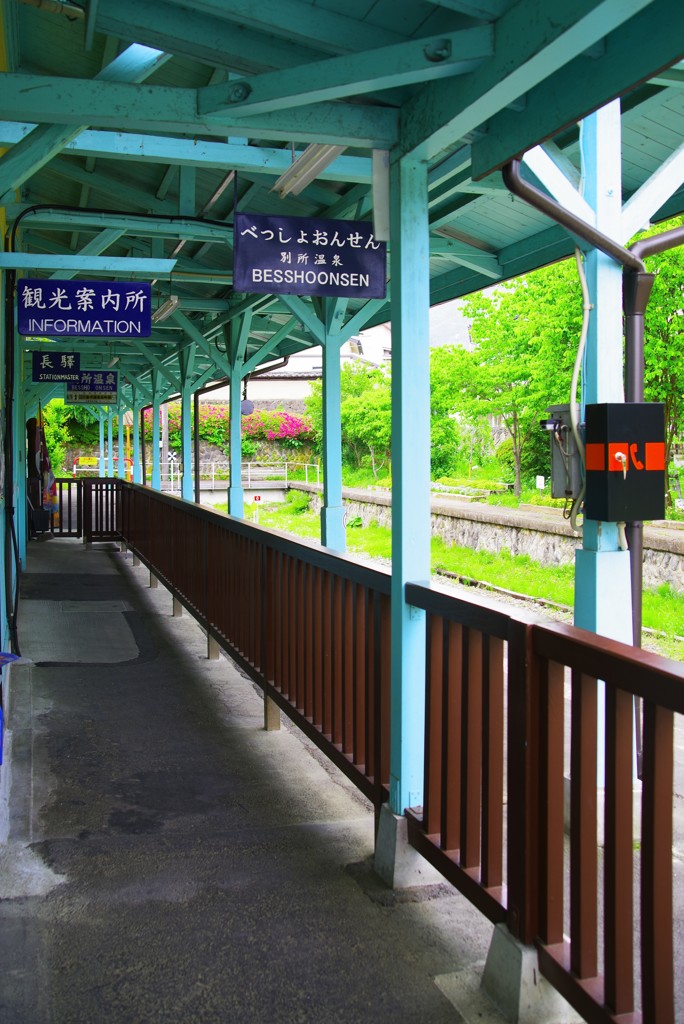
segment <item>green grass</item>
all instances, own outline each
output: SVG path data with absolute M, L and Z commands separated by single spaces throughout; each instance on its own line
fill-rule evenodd
M 574 598 L 574 563 L 558 566 L 544 566 L 525 555 L 512 555 L 508 549 L 493 553 L 446 545 L 441 538 L 436 537 L 431 540 L 432 571 L 442 570 L 521 594 L 572 607 Z M 664 584 L 655 590 L 645 590 L 643 597 L 643 626 L 664 635 L 646 637 L 644 646 L 677 660 L 684 660 L 684 643 L 673 638 L 684 635 L 684 594 L 676 592 L 669 584 Z M 304 538 L 318 538 L 320 534 L 320 517 L 309 509 L 307 497 L 299 493 L 295 499 L 282 503 L 264 503 L 248 505 L 245 517 L 253 522 L 257 515 L 259 524 Z M 387 561 L 391 560 L 391 530 L 371 522 L 367 527 L 348 526 L 346 532 L 348 552 Z M 226 512 L 226 506 L 217 507 Z

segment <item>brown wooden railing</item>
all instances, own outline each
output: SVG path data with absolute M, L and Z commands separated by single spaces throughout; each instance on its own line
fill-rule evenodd
M 569 626 L 540 624 L 515 614 L 483 608 L 440 588 L 408 585 L 406 601 L 427 611 L 425 787 L 424 808 L 407 810 L 410 842 L 495 923 L 503 921 L 519 940 L 538 945 L 541 971 L 588 1022 L 623 1022 L 674 1023 L 673 888 L 673 713 L 684 714 L 684 666 Z M 643 698 L 643 754 L 641 841 L 635 843 L 632 813 L 634 784 L 633 743 L 633 696 Z M 639 914 L 635 912 L 633 889 L 634 868 L 639 868 Z M 569 846 L 566 838 L 565 803 L 566 778 L 569 782 Z M 599 703 L 605 691 L 605 725 L 598 737 Z M 640 986 L 634 982 L 634 952 L 639 962 Z M 600 841 L 597 822 L 603 819 L 604 843 Z M 605 762 L 605 787 L 598 782 Z
M 81 537 L 83 530 L 82 511 L 83 513 L 82 480 L 67 478 L 56 478 L 57 496 L 57 506 L 56 513 L 52 517 L 51 529 L 54 535 L 62 537 Z
M 673 929 L 673 717 L 684 714 L 684 666 L 568 626 L 542 624 L 513 610 L 490 608 L 439 587 L 408 584 L 406 602 L 426 611 L 425 806 L 407 810 L 410 841 L 493 922 L 502 922 L 524 943 L 537 945 L 541 972 L 591 1024 L 674 1024 Z M 93 499 L 93 537 L 115 518 L 124 540 L 220 643 L 378 807 L 386 797 L 389 770 L 390 576 L 342 557 L 152 490 L 114 481 L 115 509 Z M 635 840 L 631 813 L 634 787 L 632 747 L 634 695 L 643 701 L 643 771 L 640 839 Z M 564 809 L 569 788 L 569 842 Z M 604 725 L 597 709 L 605 691 Z M 605 761 L 605 787 L 596 783 Z
M 56 478 L 57 500 L 56 510 L 51 519 L 51 532 L 57 537 L 82 537 L 88 542 L 118 539 L 121 535 L 118 517 L 120 486 L 121 480 L 108 478 Z
M 126 543 L 264 690 L 353 781 L 378 808 L 387 797 L 389 777 L 389 677 L 390 655 L 389 616 L 390 577 L 384 572 L 366 568 L 346 558 L 292 541 L 288 538 L 146 488 L 124 485 L 121 494 L 121 531 Z
M 673 932 L 673 812 L 674 714 L 684 714 L 684 666 L 577 629 L 560 626 L 532 628 L 530 673 L 533 707 L 539 708 L 532 746 L 539 778 L 539 871 L 545 884 L 540 893 L 538 940 L 541 970 L 589 1021 L 642 1020 L 651 1024 L 675 1022 Z M 640 837 L 635 840 L 633 824 L 633 696 L 643 700 L 643 766 Z M 558 808 L 564 784 L 564 724 L 569 724 L 570 846 L 566 853 Z M 605 794 L 601 807 L 596 779 L 601 753 L 605 762 Z M 605 690 L 605 726 L 596 730 L 599 699 Z M 602 813 L 605 838 L 601 852 L 597 837 L 597 821 Z M 564 908 L 563 888 L 565 869 L 569 872 L 570 899 Z M 633 881 L 635 868 L 639 868 L 638 894 Z M 564 706 L 569 704 L 569 723 L 564 722 Z M 635 984 L 635 953 L 640 985 Z
M 86 542 L 116 539 L 121 536 L 120 509 L 121 481 L 113 478 L 85 478 L 81 481 L 83 490 L 83 531 Z
M 525 864 L 518 861 L 524 844 L 522 832 L 527 760 L 525 756 L 505 757 L 506 696 L 509 704 L 509 743 L 517 744 L 519 729 L 517 700 L 524 700 L 524 659 L 526 626 L 507 614 L 456 598 L 453 592 L 409 584 L 406 597 L 409 603 L 426 611 L 426 704 L 424 808 L 407 810 L 410 842 L 494 923 L 506 922 L 518 936 L 529 913 L 525 907 Z M 504 881 L 504 812 L 508 797 L 508 885 Z

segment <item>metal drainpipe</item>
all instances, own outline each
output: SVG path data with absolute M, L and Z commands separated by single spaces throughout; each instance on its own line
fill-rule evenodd
M 624 268 L 623 291 L 623 308 L 625 316 L 625 397 L 627 402 L 642 402 L 644 398 L 644 316 L 653 281 L 653 275 L 647 273 L 642 259 L 684 243 L 684 226 L 636 242 L 628 250 L 577 217 L 522 177 L 520 160 L 513 160 L 502 169 L 503 181 L 511 192 L 573 233 L 620 263 Z M 641 646 L 642 606 L 643 522 L 626 524 L 626 533 L 630 552 L 632 603 L 633 646 Z
M 549 196 L 524 179 L 520 173 L 521 161 L 515 159 L 502 168 L 503 181 L 510 192 L 526 201 L 536 209 L 545 214 L 572 233 L 576 235 L 617 261 L 624 267 L 640 272 L 645 272 L 644 264 L 638 256 L 564 208 Z
M 623 283 L 623 306 L 625 318 L 625 398 L 627 402 L 644 402 L 644 318 L 655 275 L 625 267 Z M 643 522 L 627 523 L 626 532 L 630 553 L 632 581 L 633 646 L 641 646 L 642 626 L 643 544 Z M 684 244 L 684 227 L 678 227 L 665 232 L 637 241 L 629 248 L 640 260 Z

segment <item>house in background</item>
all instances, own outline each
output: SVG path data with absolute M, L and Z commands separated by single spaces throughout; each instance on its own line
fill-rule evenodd
M 246 396 L 261 409 L 273 409 L 283 407 L 292 412 L 304 413 L 306 399 L 311 391 L 311 383 L 322 378 L 322 351 L 320 346 L 314 346 L 309 349 L 292 354 L 284 365 L 282 360 L 273 364 L 273 368 L 248 378 Z M 391 328 L 388 322 L 361 332 L 343 345 L 340 354 L 342 364 L 358 361 L 375 366 L 391 365 Z M 457 300 L 432 307 L 430 311 L 430 346 L 469 345 L 469 322 L 462 313 L 463 302 Z M 205 393 L 202 400 L 214 402 L 229 402 L 229 390 L 228 386 Z

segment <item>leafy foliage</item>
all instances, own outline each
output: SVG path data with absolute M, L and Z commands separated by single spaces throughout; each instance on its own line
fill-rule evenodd
M 257 452 L 259 442 L 277 442 L 279 446 L 295 450 L 308 440 L 312 431 L 312 426 L 308 418 L 295 416 L 285 411 L 270 411 L 255 410 L 251 415 L 242 418 L 242 454 L 248 457 Z M 199 409 L 199 431 L 200 439 L 217 447 L 227 455 L 230 448 L 230 429 L 229 408 L 227 404 L 201 402 Z M 181 408 L 179 403 L 170 403 L 168 413 L 169 443 L 172 448 L 181 449 Z M 152 409 L 146 409 L 145 414 L 145 440 L 150 441 L 152 437 Z
M 644 321 L 645 343 L 645 397 L 647 401 L 663 402 L 665 410 L 666 446 L 666 468 L 670 465 L 673 445 L 684 430 L 684 250 L 679 247 L 647 259 L 647 270 L 656 274 Z M 662 225 L 640 237 L 660 233 L 682 223 L 680 219 Z
M 70 407 L 66 406 L 62 399 L 55 399 L 42 409 L 45 438 L 47 448 L 53 473 L 58 476 L 63 473 L 67 447 L 71 437 L 69 430 L 69 418 Z
M 538 422 L 546 413 L 547 405 L 567 401 L 573 358 L 581 327 L 581 292 L 573 262 L 565 261 L 513 281 L 494 290 L 473 295 L 464 305 L 465 314 L 472 318 L 473 350 L 446 348 L 436 353 L 441 377 L 440 400 L 471 422 L 486 417 L 497 420 L 510 438 L 516 494 L 521 490 L 525 451 L 531 447 L 539 432 Z
M 343 459 L 346 463 L 357 468 L 370 466 L 376 479 L 382 467 L 389 468 L 391 460 L 391 381 L 388 371 L 384 368 L 370 366 L 364 363 L 356 362 L 343 365 L 341 373 L 341 420 Z M 323 405 L 322 382 L 318 381 L 312 385 L 312 393 L 307 402 L 307 412 L 311 418 L 315 434 L 319 441 L 319 452 L 323 429 Z

